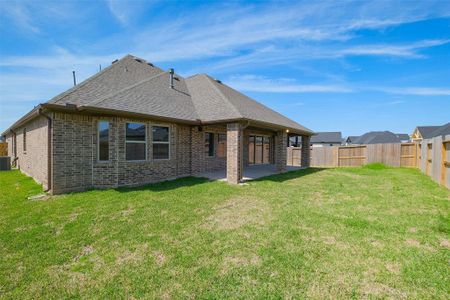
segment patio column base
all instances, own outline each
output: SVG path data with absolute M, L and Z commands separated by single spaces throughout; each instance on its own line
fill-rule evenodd
M 241 123 L 228 123 L 227 126 L 227 182 L 232 184 L 236 184 L 240 183 L 242 179 L 243 165 L 243 131 Z

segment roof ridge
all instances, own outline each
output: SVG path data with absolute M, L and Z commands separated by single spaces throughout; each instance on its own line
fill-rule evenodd
M 232 107 L 237 114 L 238 115 L 242 118 L 243 118 L 243 116 L 240 112 L 234 105 L 234 104 L 229 101 L 228 99 L 223 93 L 212 81 L 213 80 L 215 80 L 207 74 L 200 74 L 198 75 L 202 75 L 206 77 L 209 83 L 219 94 L 222 98 L 224 100 Z
M 61 93 L 47 101 L 49 103 L 55 103 L 55 102 L 60 100 L 66 96 L 69 95 L 85 85 L 91 80 L 96 78 L 103 74 L 114 66 L 114 62 L 112 64 L 98 72 L 84 80 L 80 83 Z M 129 57 L 133 57 L 132 55 L 128 54 L 123 57 L 116 62 L 122 61 L 126 58 Z
M 169 72 L 165 71 L 140 81 L 134 84 L 128 86 L 120 90 L 114 92 L 98 99 L 88 103 L 88 104 L 81 106 L 91 106 L 97 104 L 98 104 L 111 97 L 122 92 L 138 86 L 146 82 L 154 79 L 165 74 Z

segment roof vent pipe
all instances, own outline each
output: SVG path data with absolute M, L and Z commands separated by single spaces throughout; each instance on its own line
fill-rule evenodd
M 174 69 L 172 68 L 171 67 L 169 71 L 170 77 L 170 86 L 173 90 L 174 86 Z
M 76 78 L 75 71 L 72 71 L 73 75 L 73 81 L 75 87 L 76 85 Z

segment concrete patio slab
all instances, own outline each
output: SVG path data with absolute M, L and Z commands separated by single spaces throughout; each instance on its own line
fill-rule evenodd
M 252 166 L 248 166 L 244 167 L 243 174 L 243 181 L 247 181 L 267 176 L 275 174 L 278 174 L 277 170 L 275 165 L 254 165 Z M 212 180 L 226 181 L 226 170 L 220 170 L 216 171 L 199 173 L 194 176 L 199 177 L 203 177 Z M 291 171 L 297 170 L 304 169 L 304 167 L 291 166 L 287 166 L 286 172 Z

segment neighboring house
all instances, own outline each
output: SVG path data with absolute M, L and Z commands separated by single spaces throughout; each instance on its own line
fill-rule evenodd
M 345 144 L 348 145 L 349 145 L 353 144 L 356 139 L 360 137 L 358 136 L 348 136 L 346 140 L 345 139 Z
M 312 147 L 335 146 L 341 145 L 342 141 L 342 136 L 341 132 L 317 132 L 316 135 L 312 136 L 310 141 Z
M 372 131 L 374 132 L 369 132 L 364 134 L 352 141 L 352 144 L 370 144 L 391 143 L 400 143 L 405 139 L 407 135 L 405 134 L 396 134 L 389 131 Z M 406 141 L 409 141 L 409 135 L 408 138 Z
M 444 132 L 446 127 L 448 127 L 450 123 L 440 126 L 417 126 L 413 132 L 411 136 L 413 142 L 419 142 L 423 140 L 424 139 L 429 139 L 442 134 L 440 134 L 440 132 Z
M 407 134 L 396 134 L 396 135 L 399 139 L 401 143 L 407 143 L 411 141 L 411 139 L 409 135 Z
M 308 145 L 312 131 L 214 79 L 204 74 L 184 78 L 174 73 L 172 69 L 166 72 L 139 58 L 128 55 L 93 76 L 47 102 L 39 105 L 16 122 L 3 133 L 8 142 L 8 151 L 21 171 L 31 176 L 53 194 L 89 189 L 139 185 L 217 170 L 226 170 L 228 183 L 238 183 L 242 178 L 243 168 L 256 164 L 274 164 L 280 172 L 286 169 L 287 142 L 290 135 L 302 135 L 302 141 Z M 302 147 L 302 159 L 305 166 L 309 165 L 309 147 Z

